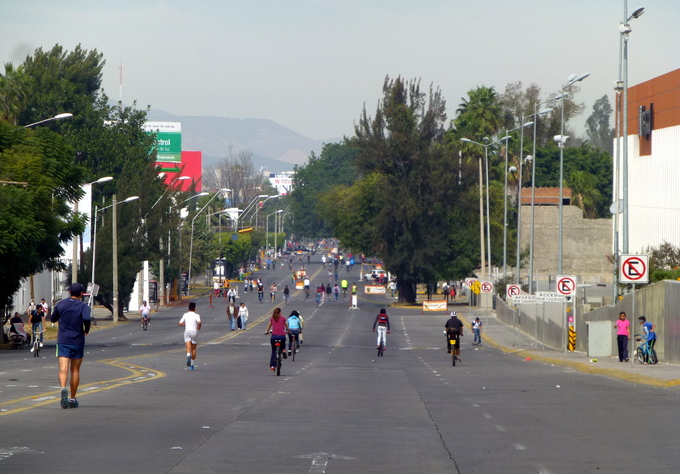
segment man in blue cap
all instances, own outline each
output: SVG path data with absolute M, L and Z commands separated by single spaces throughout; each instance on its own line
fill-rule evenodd
M 80 300 L 84 290 L 83 286 L 76 282 L 71 285 L 69 289 L 70 297 L 59 302 L 54 308 L 51 318 L 51 323 L 59 322 L 57 341 L 57 353 L 59 365 L 59 380 L 61 388 L 61 408 L 78 408 L 76 394 L 80 379 L 80 369 L 84 353 L 85 337 L 90 329 L 90 310 L 88 305 Z M 69 391 L 66 387 L 69 371 L 71 375 L 70 386 L 70 399 Z

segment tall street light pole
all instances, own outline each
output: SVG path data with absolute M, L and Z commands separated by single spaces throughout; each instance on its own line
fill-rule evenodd
M 216 192 L 214 196 L 199 210 L 193 218 L 191 224 L 190 252 L 189 262 L 188 279 L 187 285 L 190 289 L 191 282 L 192 270 L 193 245 L 193 241 L 194 225 L 196 219 L 209 204 L 222 192 L 229 192 L 232 190 L 224 188 Z
M 137 196 L 132 196 L 127 198 L 123 201 L 117 202 L 115 193 L 112 198 L 112 204 L 100 210 L 101 211 L 109 208 L 113 208 L 112 215 L 112 247 L 113 245 L 112 260 L 113 273 L 112 275 L 113 297 L 113 314 L 112 316 L 114 324 L 118 322 L 118 307 L 119 298 L 118 291 L 118 266 L 117 231 L 117 205 L 133 201 L 140 198 Z M 93 246 L 93 265 L 92 274 L 93 288 L 94 286 L 94 271 L 95 265 L 94 257 L 96 249 L 96 227 L 95 230 Z M 90 300 L 94 299 L 91 296 Z
M 486 176 L 486 210 L 487 218 L 486 222 L 487 234 L 488 274 L 483 270 L 483 277 L 491 276 L 491 256 L 490 233 L 489 195 L 489 178 L 488 155 L 488 147 L 492 145 L 488 143 L 489 138 L 485 137 L 483 138 L 484 143 L 479 142 L 466 138 L 461 139 L 462 142 L 475 144 L 484 147 L 485 151 L 484 158 L 485 156 Z M 481 163 L 480 159 L 480 189 L 482 188 Z M 480 219 L 483 223 L 482 206 L 480 205 Z M 482 251 L 483 253 L 484 241 L 484 236 L 482 235 L 481 242 Z M 482 268 L 484 269 L 484 258 L 482 254 Z M 483 230 L 479 232 L 483 235 Z M 480 198 L 480 204 L 481 204 L 481 196 Z
M 625 255 L 629 252 L 629 210 L 628 175 L 628 74 L 628 43 L 629 35 L 632 29 L 628 23 L 633 19 L 637 19 L 644 13 L 645 9 L 641 7 L 635 10 L 632 15 L 628 16 L 627 7 L 627 0 L 624 0 L 624 21 L 619 27 L 623 40 L 623 126 L 623 152 L 622 163 L 623 185 L 623 241 L 622 250 Z
M 182 224 L 180 221 L 179 234 L 179 256 L 178 265 L 180 280 L 181 281 L 182 270 L 181 268 L 182 260 L 181 256 L 182 254 Z M 182 204 L 190 200 L 204 196 L 208 195 L 208 192 L 201 192 L 186 199 L 175 205 L 170 207 L 170 212 L 172 212 L 172 209 L 176 207 L 180 204 Z M 170 231 L 168 231 L 168 249 L 167 254 L 169 259 L 171 253 L 170 250 L 170 245 L 171 241 L 170 236 Z M 178 291 L 178 295 L 181 294 L 181 287 Z M 180 220 L 182 220 L 181 211 L 180 212 Z
M 46 119 L 26 125 L 25 124 L 24 128 L 28 128 L 42 124 L 47 122 L 69 118 L 73 116 L 73 114 L 71 113 L 60 113 L 50 118 Z
M 549 113 L 554 109 L 548 108 L 538 111 L 538 107 L 552 101 L 553 99 L 534 104 L 534 118 L 533 135 L 532 158 L 532 170 L 531 185 L 532 189 L 531 196 L 531 209 L 530 242 L 529 271 L 529 293 L 534 295 L 534 288 L 533 284 L 534 278 L 534 236 L 535 214 L 535 181 L 536 159 L 537 124 L 539 116 L 545 114 Z
M 526 119 L 532 116 L 527 117 L 523 115 L 521 121 L 522 125 L 519 127 L 520 131 L 520 144 L 518 184 L 517 216 L 516 254 L 516 260 L 515 281 L 518 286 L 520 283 L 520 249 L 521 227 L 521 193 L 523 182 L 523 174 L 522 170 L 524 159 L 523 155 L 524 151 L 523 145 L 524 128 L 530 126 L 534 125 L 534 121 L 524 122 Z M 532 160 L 531 156 L 527 156 L 527 161 Z
M 584 73 L 580 75 L 573 74 L 569 76 L 566 84 L 562 87 L 561 94 L 561 130 L 560 135 L 554 138 L 560 149 L 559 185 L 559 215 L 558 238 L 558 269 L 557 274 L 562 276 L 563 248 L 563 181 L 564 148 L 568 139 L 564 134 L 564 99 L 570 87 L 588 77 L 590 73 Z

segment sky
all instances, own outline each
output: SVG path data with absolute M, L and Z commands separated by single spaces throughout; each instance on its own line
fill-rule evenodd
M 123 67 L 123 102 L 175 114 L 270 119 L 309 138 L 328 140 L 351 135 L 364 106 L 372 116 L 381 97 L 385 76 L 421 80 L 421 89 L 439 88 L 446 101 L 449 120 L 468 91 L 479 86 L 492 86 L 501 93 L 507 84 L 520 81 L 526 86 L 536 82 L 546 96 L 561 89 L 570 74 L 590 73 L 575 98 L 586 105 L 585 113 L 572 124 L 580 133 L 596 99 L 608 94 L 613 105 L 613 85 L 619 70 L 619 25 L 624 16 L 624 0 L 235 0 L 59 0 L 1 0 L 0 5 L 0 61 L 19 64 L 38 47 L 48 50 L 58 43 L 69 51 L 79 44 L 87 50 L 95 49 L 104 55 L 103 88 L 112 101 L 119 99 L 119 67 Z M 629 14 L 642 5 L 646 13 L 630 23 L 633 29 L 629 42 L 629 82 L 631 86 L 680 67 L 680 2 L 676 0 L 644 0 L 627 6 Z

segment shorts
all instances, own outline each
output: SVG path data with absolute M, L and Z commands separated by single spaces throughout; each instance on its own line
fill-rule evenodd
M 70 359 L 82 359 L 84 356 L 84 345 L 58 344 L 57 345 L 57 357 L 64 357 Z
M 184 342 L 190 342 L 193 344 L 197 344 L 197 335 L 198 331 L 196 330 L 186 330 L 184 333 Z

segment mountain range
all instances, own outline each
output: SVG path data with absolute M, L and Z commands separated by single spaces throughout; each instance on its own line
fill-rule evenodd
M 306 137 L 271 120 L 263 119 L 240 119 L 212 116 L 178 116 L 162 110 L 150 110 L 147 115 L 149 121 L 158 121 L 181 122 L 182 138 L 182 149 L 186 151 L 202 151 L 204 169 L 211 167 L 230 156 L 235 156 L 241 151 L 252 151 L 253 168 L 275 172 L 292 171 L 294 166 L 305 164 L 312 152 L 319 156 L 324 143 L 332 143 L 342 140 L 338 138 L 326 140 L 317 140 Z

